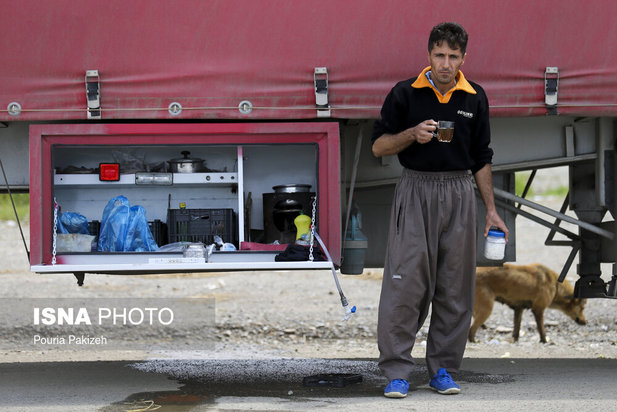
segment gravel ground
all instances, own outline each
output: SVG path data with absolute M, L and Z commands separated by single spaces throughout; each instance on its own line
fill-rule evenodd
M 0 222 L 0 276 L 3 286 L 0 290 L 0 297 L 212 297 L 216 299 L 216 350 L 206 352 L 157 352 L 81 351 L 69 352 L 72 360 L 171 358 L 228 358 L 258 359 L 279 357 L 328 358 L 377 358 L 376 322 L 382 270 L 368 269 L 360 276 L 340 276 L 342 287 L 351 304 L 357 306 L 358 311 L 348 322 L 341 321 L 344 314 L 330 271 L 253 272 L 135 276 L 87 275 L 84 287 L 77 287 L 73 275 L 37 275 L 30 273 L 19 231 L 15 222 Z M 549 343 L 541 345 L 531 311 L 524 312 L 519 342 L 513 343 L 511 339 L 513 312 L 503 304 L 496 304 L 485 329 L 478 330 L 477 343 L 467 345 L 466 357 L 492 357 L 535 358 L 557 357 L 574 358 L 617 358 L 617 300 L 590 299 L 585 311 L 588 324 L 580 327 L 559 311 L 548 309 L 544 315 Z M 548 229 L 523 218 L 517 218 L 517 264 L 539 262 L 559 272 L 569 252 L 567 248 L 543 246 Z M 68 351 L 21 351 L 16 349 L 0 351 L 0 359 L 4 362 L 66 359 Z M 414 352 L 414 357 L 423 358 L 428 321 L 420 332 Z M 543 199 L 543 204 L 558 208 L 560 199 Z M 611 265 L 604 265 L 603 270 L 607 281 L 611 271 Z M 571 268 L 568 277 L 573 283 L 576 279 L 575 268 Z

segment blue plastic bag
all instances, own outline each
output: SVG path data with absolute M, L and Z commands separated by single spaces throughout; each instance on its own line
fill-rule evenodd
M 133 251 L 140 252 L 157 250 L 158 246 L 155 241 L 148 225 L 146 217 L 146 210 L 141 206 L 135 206 L 131 207 L 127 198 L 123 196 L 118 196 L 111 199 L 105 207 L 101 221 L 101 227 L 97 249 L 98 251 L 119 252 L 126 252 Z
M 124 245 L 125 251 L 145 252 L 146 251 L 155 251 L 159 248 L 153 237 L 146 218 L 146 210 L 141 206 L 132 206 L 130 209 L 130 215 L 127 232 Z
M 67 234 L 69 233 L 66 228 L 65 229 L 62 223 L 62 219 L 60 217 L 57 219 L 56 232 L 56 233 L 61 234 Z
M 57 228 L 57 233 L 66 234 L 89 234 L 88 225 L 88 221 L 86 217 L 78 213 L 74 212 L 65 212 L 60 214 L 58 221 Z
M 104 209 L 102 218 L 97 250 L 112 252 L 124 251 L 125 245 L 124 245 L 128 229 L 128 225 L 130 216 L 129 203 L 128 199 L 123 196 L 117 196 L 110 200 Z

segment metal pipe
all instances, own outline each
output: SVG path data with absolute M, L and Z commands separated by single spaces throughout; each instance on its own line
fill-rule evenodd
M 571 156 L 567 156 L 556 158 L 542 159 L 518 162 L 514 163 L 497 164 L 491 166 L 493 173 L 499 173 L 520 171 L 533 169 L 554 167 L 561 166 L 567 166 L 577 162 L 589 161 L 596 160 L 599 156 L 595 153 L 586 154 Z
M 577 219 L 555 211 L 549 208 L 520 197 L 495 187 L 493 190 L 496 197 L 498 197 L 525 205 L 533 209 L 544 213 L 561 220 L 578 226 L 586 230 L 610 239 L 614 239 L 614 234 L 611 232 L 600 228 L 594 225 Z
M 524 210 L 519 209 L 514 206 L 503 201 L 499 199 L 495 199 L 496 205 L 500 206 L 535 222 L 540 224 L 565 236 L 573 240 L 578 240 L 579 236 L 563 228 L 543 219 Z

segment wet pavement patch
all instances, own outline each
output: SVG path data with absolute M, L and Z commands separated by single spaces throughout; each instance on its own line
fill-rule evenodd
M 307 387 L 303 385 L 302 381 L 298 382 L 263 384 L 253 384 L 248 382 L 243 385 L 236 385 L 209 383 L 205 383 L 198 381 L 184 381 L 181 390 L 185 393 L 201 396 L 212 396 L 215 398 L 230 396 L 239 397 L 254 397 L 258 398 L 262 397 L 288 399 L 315 398 L 324 398 L 335 397 L 339 398 L 352 397 L 372 397 L 380 393 L 382 386 L 368 383 L 360 383 L 343 387 L 326 386 L 320 387 Z
M 304 387 L 302 382 L 279 383 L 271 384 L 253 384 L 247 381 L 244 385 L 230 384 L 205 383 L 198 380 L 180 381 L 182 385 L 177 391 L 145 392 L 135 393 L 98 411 L 103 412 L 122 412 L 153 411 L 190 411 L 199 406 L 210 407 L 216 406 L 220 398 L 226 397 L 259 398 L 277 399 L 282 402 L 326 398 L 348 398 L 371 397 L 380 396 L 383 389 L 381 385 L 369 384 L 357 384 L 345 387 Z
M 213 403 L 213 398 L 206 396 L 195 394 L 189 394 L 179 390 L 177 391 L 143 392 L 133 394 L 121 401 L 115 403 L 99 410 L 99 412 L 121 412 L 162 411 L 186 411 L 193 410 L 193 407 Z
M 187 411 L 192 410 L 194 406 L 205 405 L 213 401 L 207 397 L 199 395 L 188 394 L 181 391 L 164 391 L 162 392 L 142 392 L 131 395 L 125 399 L 108 406 L 99 410 L 101 412 L 125 412 L 152 411 L 156 410 L 161 411 Z
M 362 382 L 362 375 L 358 374 L 321 374 L 317 375 L 308 376 L 303 378 L 303 386 L 308 387 L 344 387 L 353 384 Z

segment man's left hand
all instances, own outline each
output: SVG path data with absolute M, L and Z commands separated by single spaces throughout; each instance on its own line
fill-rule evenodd
M 493 226 L 495 226 L 505 233 L 505 239 L 508 243 L 509 235 L 509 231 L 505 224 L 501 218 L 496 211 L 492 212 L 488 212 L 486 216 L 486 223 L 484 233 L 484 237 L 487 237 L 489 229 Z

